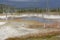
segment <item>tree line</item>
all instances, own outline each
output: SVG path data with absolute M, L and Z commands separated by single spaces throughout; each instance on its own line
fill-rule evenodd
M 6 10 L 10 12 L 22 13 L 29 12 L 38 13 L 47 12 L 47 10 L 42 8 L 21 8 L 12 10 L 13 8 L 12 9 L 8 10 L 10 9 L 5 9 L 5 13 L 6 11 Z M 56 9 L 49 9 L 49 12 L 60 12 L 60 9 L 58 8 Z M 3 13 L 4 10 L 0 8 L 0 13 Z M 15 10 L 16 10 L 16 11 L 15 12 Z
M 17 10 L 17 13 L 21 13 L 28 12 L 38 13 L 47 12 L 47 10 L 42 8 L 32 8 L 28 9 L 20 8 L 21 9 Z M 60 9 L 58 8 L 56 9 L 49 9 L 49 12 L 60 12 Z

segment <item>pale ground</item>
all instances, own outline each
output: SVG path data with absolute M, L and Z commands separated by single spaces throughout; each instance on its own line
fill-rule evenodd
M 15 22 L 0 22 L 0 24 L 4 24 L 2 25 L 0 25 L 0 40 L 4 40 L 8 38 L 21 37 L 21 35 L 24 39 L 26 36 L 32 36 L 30 37 L 35 36 L 33 37 L 37 36 L 41 36 L 40 37 L 44 35 L 46 36 L 47 35 L 52 35 L 59 34 L 60 33 L 60 29 L 43 29 L 45 28 L 41 29 L 42 28 L 38 29 L 26 28 L 27 27 L 32 24 L 34 25 L 35 23 L 37 25 L 42 23 L 31 21 L 16 21 L 15 19 Z
M 40 36 L 38 37 L 49 35 L 49 36 L 52 35 L 56 35 L 60 34 L 60 29 L 53 28 L 49 28 L 47 29 L 42 26 L 44 28 L 40 28 L 42 27 L 40 26 L 41 27 L 37 29 L 33 27 L 36 27 L 33 25 L 42 25 L 45 23 L 41 23 L 36 21 L 25 21 L 20 19 L 16 19 L 14 20 L 7 20 L 9 21 L 4 20 L 0 20 L 0 40 L 4 40 L 8 38 L 21 37 L 22 35 L 23 39 L 25 37 L 30 37 L 28 36 L 33 37 Z M 31 24 L 33 28 L 29 28 L 29 27 Z M 3 18 L 5 17 L 0 17 Z M 25 16 L 26 16 L 26 15 L 25 14 Z M 16 17 L 17 17 L 17 16 L 16 15 Z M 19 17 L 20 17 L 20 16 L 19 15 Z M 54 17 L 55 19 L 55 16 Z M 37 26 L 37 27 L 38 27 L 39 26 Z
M 43 14 L 45 13 L 41 14 L 43 13 L 39 14 L 33 13 L 35 14 L 29 13 L 31 14 L 25 13 L 26 14 L 23 13 L 21 14 L 17 15 L 19 14 L 10 15 L 9 13 L 7 17 L 29 17 L 33 16 L 42 17 L 48 19 L 60 19 L 60 15 L 55 15 L 49 14 L 51 15 L 47 14 Z M 2 14 L 0 14 L 0 18 L 4 19 L 5 17 L 6 19 L 6 16 Z

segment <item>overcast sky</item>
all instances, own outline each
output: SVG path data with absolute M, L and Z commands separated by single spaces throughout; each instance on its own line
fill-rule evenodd
M 29 0 L 8 0 L 11 1 L 31 1 Z
M 36 2 L 45 1 L 47 0 L 0 0 L 1 1 L 8 1 L 19 2 Z
M 0 4 L 1 3 L 14 6 L 21 7 L 37 7 L 35 6 L 40 7 L 46 7 L 46 2 L 47 0 L 0 0 Z M 52 8 L 56 7 L 60 7 L 60 0 L 48 0 L 49 1 L 48 5 L 49 3 L 49 7 L 54 7 Z

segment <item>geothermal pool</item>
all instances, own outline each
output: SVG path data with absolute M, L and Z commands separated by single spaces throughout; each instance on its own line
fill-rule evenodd
M 27 25 L 24 25 L 24 22 L 21 23 L 17 22 L 18 23 L 14 22 L 9 22 L 5 21 L 7 22 L 0 22 L 0 40 L 5 40 L 6 38 L 13 37 L 18 37 L 26 35 L 32 33 L 38 33 L 38 32 L 42 33 L 46 33 L 50 31 L 50 32 L 53 31 L 60 31 L 60 30 L 54 29 L 39 29 L 41 30 L 28 28 L 22 27 L 25 26 L 30 26 L 26 24 Z M 20 17 L 17 19 L 29 20 L 33 21 L 32 20 L 44 23 L 53 23 L 54 21 L 55 20 L 51 20 L 39 17 L 31 16 L 33 17 Z M 13 19 L 15 19 L 14 17 Z M 9 21 L 9 18 L 8 19 Z
M 30 34 L 34 33 L 33 34 L 41 32 L 39 33 L 45 33 L 55 31 L 60 31 L 59 29 L 43 29 L 45 28 L 41 29 L 38 29 L 26 28 L 24 26 L 30 26 L 28 25 L 23 22 L 19 23 L 21 22 L 6 22 L 8 23 L 4 22 L 0 22 L 0 24 L 3 24 L 1 25 L 0 26 L 0 40 L 4 40 L 11 37 L 11 38 L 16 37 L 24 36 L 25 35 Z M 25 24 L 26 25 L 24 25 L 24 24 Z
M 39 17 L 31 16 L 33 17 L 21 17 L 21 19 L 26 20 L 31 20 L 32 22 L 32 20 L 44 23 L 53 23 L 55 21 L 53 20 L 47 19 Z
M 56 29 L 42 29 L 38 30 L 40 29 L 34 29 L 22 27 L 27 25 L 21 25 L 25 23 L 22 22 L 22 23 L 17 22 L 19 23 L 13 22 L 15 23 L 12 22 L 11 24 L 10 22 L 8 23 L 9 22 L 5 23 L 1 28 L 0 26 L 0 40 L 4 40 L 11 37 L 11 38 L 16 37 L 24 36 L 25 35 L 30 34 L 34 33 L 33 34 L 41 32 L 39 33 L 45 33 L 55 31 L 60 31 Z M 19 25 L 20 25 L 20 26 L 19 27 Z

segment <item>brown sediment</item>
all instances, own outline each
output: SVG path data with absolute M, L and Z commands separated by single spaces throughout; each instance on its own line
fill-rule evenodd
M 48 24 L 46 24 L 46 28 L 51 27 L 52 29 L 49 30 L 46 30 L 48 32 L 42 31 L 43 29 L 38 31 L 38 32 L 35 33 L 30 33 L 19 37 L 14 37 L 12 38 L 11 37 L 6 39 L 6 40 L 24 40 L 24 39 L 28 39 L 28 38 L 41 38 L 41 37 L 49 37 L 50 36 L 60 35 L 60 29 L 58 29 L 56 28 L 57 26 L 56 25 L 58 25 L 57 23 L 52 23 L 52 24 L 49 24 L 49 27 Z M 19 20 L 17 21 L 16 19 L 15 21 L 12 22 L 24 22 L 24 23 L 28 23 L 29 25 L 28 28 L 38 28 L 38 27 L 43 27 L 44 23 L 41 23 L 36 21 L 25 21 L 25 20 Z M 56 28 L 57 30 L 54 29 L 53 31 L 53 28 Z M 32 24 L 32 25 L 31 25 Z M 42 25 L 42 26 L 41 25 Z M 52 25 L 52 26 L 51 26 Z M 51 31 L 52 30 L 52 31 Z M 42 31 L 42 32 L 41 31 Z
M 60 28 L 60 22 L 55 22 L 51 24 L 46 24 L 46 28 Z
M 27 20 L 17 19 L 15 20 L 10 20 L 7 22 L 23 22 L 28 24 L 29 25 L 28 28 L 35 28 L 44 27 L 45 24 L 45 28 L 60 28 L 60 22 L 56 22 L 49 24 L 36 21 Z
M 5 40 L 14 40 L 12 39 L 17 40 L 18 40 L 30 38 L 37 38 L 46 37 L 58 35 L 60 34 L 60 31 L 51 31 L 51 32 L 39 33 L 41 32 L 35 33 L 31 33 L 20 37 L 8 38 Z
M 57 31 L 53 31 L 53 29 L 51 29 L 52 31 L 48 31 L 48 32 L 42 33 L 40 32 L 41 30 L 39 30 L 39 32 L 36 33 L 30 33 L 30 34 L 24 35 L 20 37 L 8 38 L 6 40 L 22 40 L 22 39 L 26 39 L 26 38 L 38 38 L 38 37 L 47 37 L 48 36 L 60 35 L 60 29 L 57 29 Z M 38 22 L 37 21 L 26 21 L 26 20 L 16 19 L 16 20 L 9 20 L 8 22 L 23 22 L 29 24 L 28 28 L 39 28 L 39 27 L 44 27 L 44 23 Z M 51 24 L 45 24 L 46 28 L 57 28 L 58 25 L 59 25 L 59 22 L 56 22 Z M 42 29 L 43 30 L 43 29 Z M 44 32 L 44 31 L 43 32 Z
M 16 19 L 12 19 L 14 20 L 7 20 L 7 22 L 23 22 L 28 24 L 29 25 L 28 28 L 35 28 L 44 27 L 45 24 L 45 28 L 60 28 L 60 22 L 56 22 L 49 24 L 44 23 L 36 21 L 28 20 Z M 6 22 L 6 20 L 0 20 L 2 22 Z
M 36 21 L 27 20 L 17 19 L 15 20 L 10 20 L 7 22 L 22 22 L 30 24 L 34 24 L 37 25 L 35 24 L 41 25 L 44 23 Z

